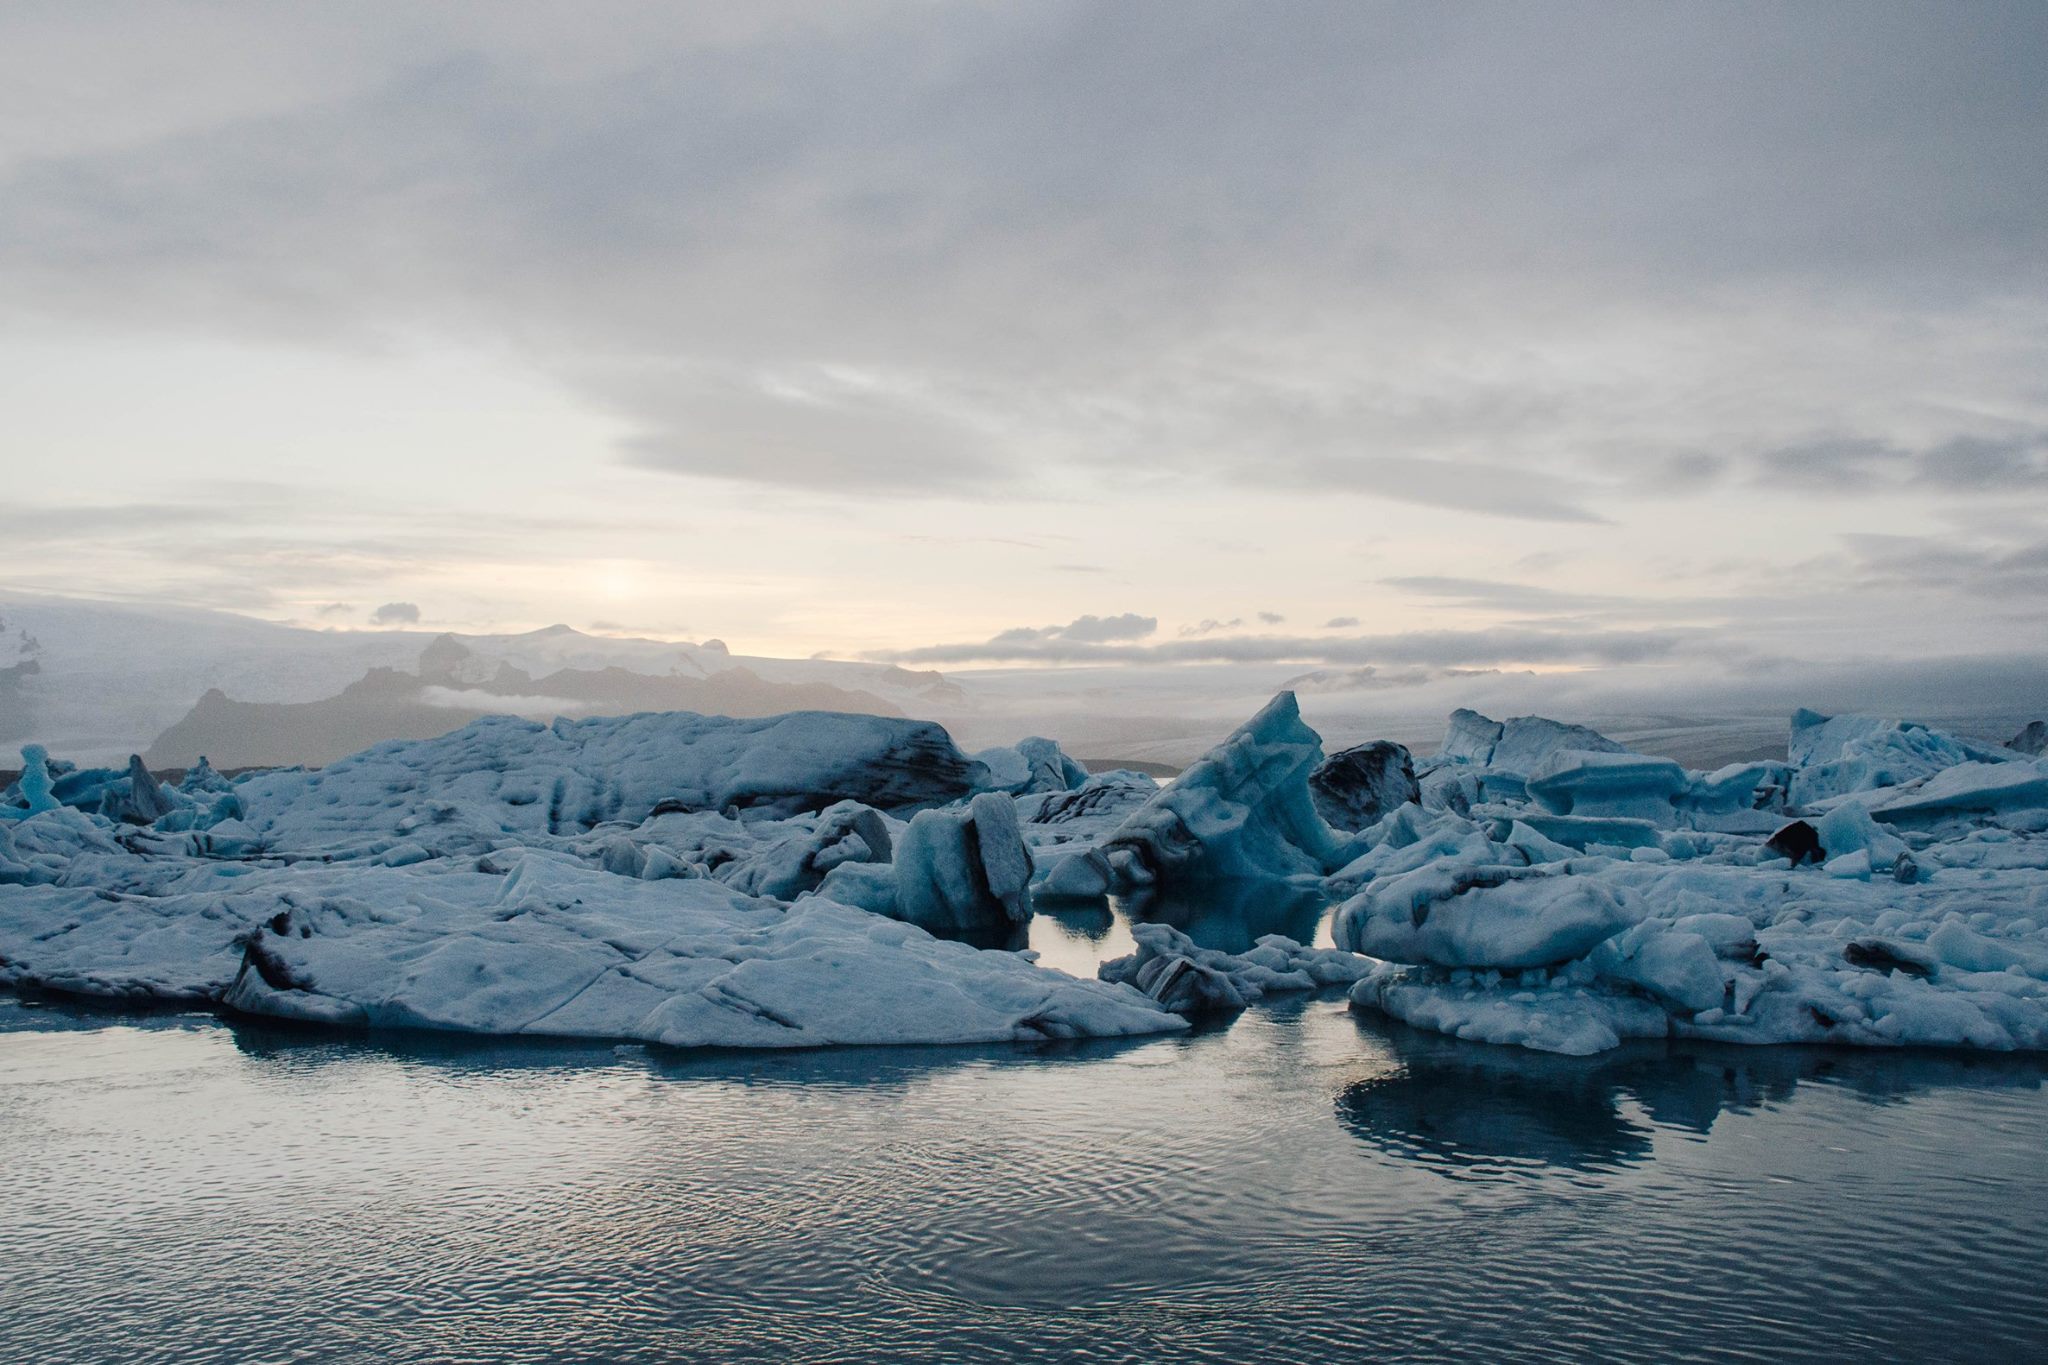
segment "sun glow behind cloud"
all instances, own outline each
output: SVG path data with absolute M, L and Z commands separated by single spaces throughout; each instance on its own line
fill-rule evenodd
M 944 11 L 886 4 L 713 16 L 622 3 L 591 25 L 511 4 L 488 23 L 369 2 L 352 19 L 251 7 L 195 25 L 77 13 L 0 17 L 0 334 L 20 543 L 9 586 L 213 605 L 325 625 L 358 624 L 379 602 L 417 603 L 424 628 L 513 629 L 561 621 L 723 637 L 744 651 L 958 659 L 1015 628 L 1135 612 L 1160 621 L 1154 640 L 1109 642 L 1129 661 L 1173 659 L 1182 631 L 1241 639 L 1244 656 L 1352 658 L 1357 640 L 1519 629 L 1558 638 L 1515 663 L 1552 669 L 1570 647 L 1610 657 L 1629 630 L 1720 642 L 1722 657 L 1937 655 L 2041 634 L 2048 483 L 2048 100 L 2037 77 L 2046 27 L 2022 10 L 1743 11 L 1739 24 L 1680 10 L 1304 6 L 1276 25 L 1249 9 L 1050 5 Z M 184 78 L 152 78 L 172 50 Z

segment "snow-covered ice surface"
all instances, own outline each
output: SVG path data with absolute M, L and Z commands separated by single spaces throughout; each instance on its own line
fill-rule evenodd
M 1167 787 L 1135 772 L 1088 773 L 1043 739 L 968 757 L 930 723 L 812 712 L 743 722 L 672 713 L 543 725 L 499 717 L 427 742 L 381 745 L 320 772 L 278 771 L 230 783 L 203 769 L 167 788 L 140 766 L 87 770 L 36 762 L 0 803 L 0 982 L 102 996 L 194 1001 L 302 1021 L 749 1047 L 1118 1036 L 1172 1030 L 1282 990 L 1350 985 L 1353 1006 L 1458 1037 L 1583 1055 L 1635 1038 L 2034 1050 L 2048 1049 L 2048 761 L 1897 720 L 1796 715 L 1789 759 L 1697 772 L 1555 720 L 1455 714 L 1439 753 L 1416 761 L 1389 813 L 1356 834 L 1330 828 L 1312 794 L 1323 746 L 1284 692 Z M 1135 921 L 1127 957 L 1068 976 L 1019 953 L 1034 913 L 1100 917 L 1114 894 Z M 1285 923 L 1228 943 L 1194 932 L 1205 914 L 1220 924 Z M 1323 898 L 1338 899 L 1329 948 L 1311 947 Z M 1772 850 L 1781 828 L 1806 839 L 1798 865 Z M 1406 769 L 1401 754 L 1381 754 L 1375 775 Z
M 1789 764 L 1751 764 L 1702 775 L 1552 726 L 1518 721 L 1527 742 L 1509 765 L 1486 718 L 1461 712 L 1425 779 L 1425 808 L 1406 807 L 1360 837 L 1371 847 L 1330 878 L 1332 890 L 1350 896 L 1334 919 L 1335 942 L 1385 962 L 1352 991 L 1355 1005 L 1459 1037 L 1581 1055 L 1608 1049 L 1627 1038 L 1678 1036 L 1734 1042 L 1949 1046 L 2003 1050 L 2048 1048 L 2048 764 L 2008 750 L 1999 754 L 1911 722 L 1800 713 L 1793 718 Z M 1811 824 L 1819 855 L 1795 865 L 1764 846 L 1769 833 L 1803 816 Z
M 174 790 L 124 774 L 80 784 L 82 808 L 28 809 L 40 788 L 33 762 L 18 817 L 0 824 L 0 982 L 104 998 L 221 1004 L 241 1012 L 326 1024 L 647 1041 L 679 1046 L 794 1047 L 830 1044 L 987 1042 L 1128 1035 L 1180 1030 L 1186 1022 L 1133 989 L 1037 967 L 1028 956 L 935 937 L 908 919 L 947 929 L 1028 918 L 1031 864 L 1014 803 L 934 725 L 870 717 L 801 713 L 757 722 L 668 714 L 540 725 L 498 717 L 434 741 L 383 745 L 320 772 L 273 772 L 229 785 L 202 771 Z M 117 780 L 170 808 L 147 826 L 98 813 Z M 817 893 L 825 882 L 862 870 L 887 892 L 882 914 Z M 1056 750 L 1036 757 L 1067 778 Z

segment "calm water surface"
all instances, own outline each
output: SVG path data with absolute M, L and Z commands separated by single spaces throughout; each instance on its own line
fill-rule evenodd
M 1577 1062 L 1467 1045 L 1353 1018 L 1338 999 L 1295 1000 L 1191 1037 L 1073 1046 L 720 1055 L 389 1036 L 368 1041 L 184 1016 L 118 1014 L 0 1001 L 0 1357 L 10 1361 L 1094 1361 L 2048 1359 L 2041 1253 L 2048 1240 L 2048 1067 L 2026 1059 L 1658 1045 Z M 1069 967 L 1128 944 L 1122 920 L 1102 912 L 1040 919 L 1032 943 Z M 1218 946 L 1268 930 L 1227 908 L 1179 914 Z

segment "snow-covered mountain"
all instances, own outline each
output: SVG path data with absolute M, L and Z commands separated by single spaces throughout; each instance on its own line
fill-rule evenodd
M 933 716 L 968 705 L 965 691 L 941 674 L 870 663 L 735 657 L 718 641 L 691 643 L 589 635 L 561 625 L 518 634 L 466 635 L 416 631 L 311 630 L 215 611 L 0 593 L 0 745 L 34 740 L 75 761 L 104 764 L 146 751 L 178 767 L 191 747 L 227 763 L 320 762 L 385 738 L 418 738 L 456 728 L 483 713 L 602 715 L 645 709 L 697 709 L 747 717 L 804 708 Z

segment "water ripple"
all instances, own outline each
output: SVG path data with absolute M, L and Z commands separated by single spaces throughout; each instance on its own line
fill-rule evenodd
M 41 1361 L 1201 1361 L 1707 1359 L 2016 1359 L 2048 1355 L 2032 1268 L 2048 1225 L 2039 1151 L 2048 1107 L 2040 1061 L 1657 1046 L 1577 1062 L 1488 1049 L 1361 1023 L 1329 1001 L 1252 1012 L 1227 1031 L 1117 1045 L 720 1056 L 401 1038 L 370 1044 L 186 1018 L 79 1015 L 0 1005 L 0 1156 L 10 1215 L 0 1229 L 0 1332 L 8 1358 Z

